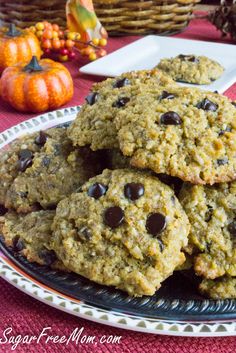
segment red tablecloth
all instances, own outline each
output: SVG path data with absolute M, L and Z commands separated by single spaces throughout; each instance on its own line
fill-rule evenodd
M 117 345 L 106 344 L 95 347 L 83 344 L 76 346 L 73 342 L 67 346 L 50 344 L 44 345 L 21 345 L 14 351 L 18 353 L 40 353 L 45 352 L 52 353 L 63 352 L 90 353 L 165 353 L 236 353 L 236 337 L 220 338 L 183 338 L 164 336 L 158 336 L 116 329 L 79 319 L 51 308 L 27 296 L 0 279 L 0 339 L 5 328 L 12 327 L 15 335 L 19 334 L 24 335 L 38 335 L 44 327 L 51 327 L 53 335 L 66 336 L 76 328 L 84 327 L 84 332 L 88 335 L 95 335 L 100 338 L 103 335 L 115 335 L 122 336 L 121 343 Z M 83 75 L 79 75 L 78 71 L 79 67 L 85 63 L 81 58 L 79 61 L 66 64 L 71 72 L 74 80 L 75 88 L 75 94 L 68 106 L 72 106 L 82 103 L 92 83 L 101 80 L 101 78 Z M 176 36 L 178 37 L 219 42 L 230 42 L 229 38 L 222 40 L 219 32 L 211 25 L 204 20 L 194 20 L 186 31 Z M 17 113 L 6 104 L 0 100 L 0 131 L 31 117 L 31 115 Z M 111 52 L 133 41 L 139 37 L 130 36 L 128 37 L 114 38 L 109 40 L 109 44 L 108 51 Z M 236 99 L 236 84 L 225 93 L 231 98 Z M 0 345 L 0 353 L 11 353 L 11 345 Z

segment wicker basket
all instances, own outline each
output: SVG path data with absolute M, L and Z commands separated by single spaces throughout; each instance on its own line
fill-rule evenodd
M 5 0 L 0 0 L 0 25 L 7 25 L 10 23 L 14 23 L 18 27 L 22 28 L 27 27 L 33 25 L 38 21 L 45 20 L 56 23 L 62 26 L 65 26 L 66 20 L 65 10 L 66 0 L 20 0 L 16 1 L 12 0 L 7 1 Z
M 160 33 L 165 34 L 179 31 L 185 28 L 188 24 L 191 18 L 194 5 L 201 0 L 94 0 L 95 10 L 100 20 L 110 35 L 129 34 L 141 34 Z
M 166 33 L 171 33 L 181 30 L 186 27 L 191 17 L 194 5 L 201 0 L 94 0 L 94 6 L 98 17 L 109 33 L 110 35 L 131 34 Z M 12 23 L 21 28 L 30 26 L 41 20 L 47 20 L 58 24 L 64 26 L 66 22 L 65 9 L 66 0 L 27 0 L 11 1 L 0 0 L 0 24 L 5 25 Z

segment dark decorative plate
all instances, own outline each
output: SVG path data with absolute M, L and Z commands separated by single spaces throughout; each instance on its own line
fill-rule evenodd
M 6 247 L 2 238 L 0 240 L 0 250 L 18 267 L 26 273 L 40 282 L 59 292 L 88 304 L 107 310 L 111 310 L 137 316 L 156 319 L 169 319 L 185 321 L 216 320 L 236 319 L 236 300 L 209 300 L 202 297 L 197 294 L 197 288 L 198 280 L 191 275 L 188 271 L 178 272 L 164 282 L 160 290 L 154 296 L 150 297 L 134 298 L 119 290 L 112 288 L 99 285 L 88 280 L 74 273 L 67 273 L 51 269 L 45 266 L 41 266 L 35 263 L 30 263 L 22 256 L 13 252 L 11 248 Z

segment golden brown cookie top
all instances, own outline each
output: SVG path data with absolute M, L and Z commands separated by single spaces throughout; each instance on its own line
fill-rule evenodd
M 177 56 L 172 58 L 165 58 L 161 60 L 157 67 L 162 70 L 176 81 L 180 82 L 184 82 L 198 84 L 209 84 L 216 80 L 223 74 L 224 68 L 216 61 L 205 56 L 187 55 L 183 55 L 181 54 Z
M 184 256 L 181 250 L 187 243 L 187 237 L 189 230 L 188 220 L 173 191 L 155 177 L 147 173 L 126 169 L 120 170 L 105 170 L 102 174 L 91 179 L 81 187 L 81 192 L 73 194 L 59 203 L 53 225 L 54 235 L 53 248 L 66 267 L 100 284 L 111 285 L 126 291 L 132 296 L 153 295 L 163 280 L 173 273 L 174 269 L 184 261 Z
M 83 106 L 76 119 L 68 130 L 68 135 L 75 146 L 81 146 L 90 145 L 92 150 L 118 148 L 117 131 L 114 123 L 114 119 L 117 113 L 121 110 L 140 92 L 145 91 L 158 86 L 164 87 L 177 85 L 170 77 L 158 70 L 143 70 L 126 73 L 116 78 L 110 78 L 100 83 L 94 85 L 92 91 L 86 98 L 86 102 Z
M 192 88 L 179 88 L 173 87 L 164 91 L 160 88 L 154 88 L 150 91 L 137 94 L 124 108 L 117 113 L 115 120 L 120 148 L 124 155 L 131 157 L 131 165 L 140 168 L 148 168 L 158 173 L 165 173 L 195 184 L 211 184 L 234 180 L 236 176 L 236 109 L 229 99 L 221 95 Z
M 66 133 L 66 129 L 62 128 L 54 128 L 48 130 L 30 134 L 16 140 L 5 150 L 1 151 L 0 160 L 0 202 L 8 208 L 17 210 L 19 212 L 28 212 L 42 208 L 55 208 L 58 202 L 77 188 L 84 182 L 92 176 L 96 174 L 96 163 L 91 163 L 89 155 L 91 153 L 85 149 L 74 149 Z

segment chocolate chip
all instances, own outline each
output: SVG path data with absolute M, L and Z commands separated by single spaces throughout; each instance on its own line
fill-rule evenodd
M 149 215 L 146 222 L 146 228 L 148 232 L 154 236 L 156 236 L 163 232 L 166 227 L 166 217 L 160 213 L 153 213 Z
M 98 98 L 98 94 L 97 92 L 93 92 L 89 94 L 85 99 L 89 105 L 92 105 L 96 103 Z
M 6 214 L 8 210 L 6 209 L 4 205 L 0 204 L 0 216 L 2 216 Z
M 43 249 L 39 251 L 38 256 L 42 259 L 45 264 L 45 265 L 49 266 L 53 264 L 57 259 L 57 257 L 54 251 L 53 250 Z
M 131 99 L 127 97 L 124 97 L 120 98 L 115 102 L 112 104 L 112 107 L 120 108 L 125 106 L 130 100 Z
M 220 130 L 219 135 L 220 136 L 224 135 L 225 132 L 231 132 L 231 127 L 227 127 L 223 130 Z
M 177 56 L 179 57 L 178 58 L 182 60 L 187 60 L 185 59 L 189 56 L 181 54 Z
M 113 88 L 120 88 L 125 86 L 130 85 L 130 81 L 126 78 L 122 78 L 124 79 L 117 80 L 113 85 Z
M 38 136 L 35 139 L 35 144 L 41 147 L 43 147 L 45 144 L 47 140 L 47 136 L 48 138 L 47 134 L 42 131 L 40 131 Z
M 98 199 L 102 196 L 106 194 L 108 187 L 101 183 L 96 183 L 92 185 L 91 185 L 88 190 L 88 195 L 93 198 Z
M 195 63 L 199 63 L 199 59 L 194 56 L 190 56 L 188 60 L 189 61 Z
M 42 164 L 44 167 L 48 167 L 50 164 L 51 160 L 52 159 L 46 156 L 44 156 L 42 160 Z
M 25 160 L 20 160 L 18 165 L 19 171 L 23 172 L 28 168 L 31 166 L 32 166 L 32 159 L 23 159 Z
M 124 193 L 126 197 L 127 198 L 133 201 L 138 199 L 142 196 L 144 195 L 144 188 L 143 184 L 139 183 L 129 183 L 124 186 Z
M 33 155 L 31 151 L 27 149 L 26 149 L 19 151 L 19 156 L 18 167 L 19 171 L 23 172 L 29 167 L 32 165 Z
M 235 108 L 236 106 L 236 102 L 231 102 L 231 103 Z
M 160 120 L 161 124 L 170 125 L 180 125 L 182 123 L 182 119 L 180 117 L 176 112 L 170 111 L 161 115 L 161 116 Z
M 24 149 L 20 151 L 19 154 L 19 159 L 32 159 L 33 157 L 33 155 L 31 151 L 27 149 Z
M 90 230 L 86 227 L 83 227 L 77 231 L 77 233 L 80 239 L 84 240 L 82 241 L 87 241 L 91 239 L 92 238 L 92 234 Z
M 13 247 L 13 251 L 18 252 L 22 251 L 25 247 L 23 240 L 22 241 L 19 237 L 15 237 L 13 240 L 13 244 L 12 242 Z
M 177 57 L 180 58 L 182 60 L 191 62 L 196 63 L 200 62 L 199 61 L 198 58 L 194 57 L 196 56 L 190 55 L 185 55 L 181 54 Z
M 216 89 L 214 92 L 215 94 L 219 94 L 219 93 Z
M 217 159 L 217 163 L 219 166 L 223 165 L 228 164 L 228 158 L 223 158 L 221 159 Z
M 236 236 L 236 221 L 235 220 L 229 224 L 228 227 L 228 231 L 234 236 Z
M 165 99 L 174 99 L 175 97 L 175 95 L 166 91 L 163 91 L 160 97 L 160 100 Z
M 107 209 L 104 214 L 104 220 L 105 224 L 112 228 L 116 228 L 122 224 L 124 220 L 124 214 L 123 210 L 119 207 L 118 206 L 114 206 Z
M 214 103 L 206 98 L 204 99 L 202 100 L 204 101 L 199 102 L 196 106 L 197 108 L 202 109 L 206 111 L 213 111 L 213 112 L 217 110 L 218 108 L 218 104 Z

